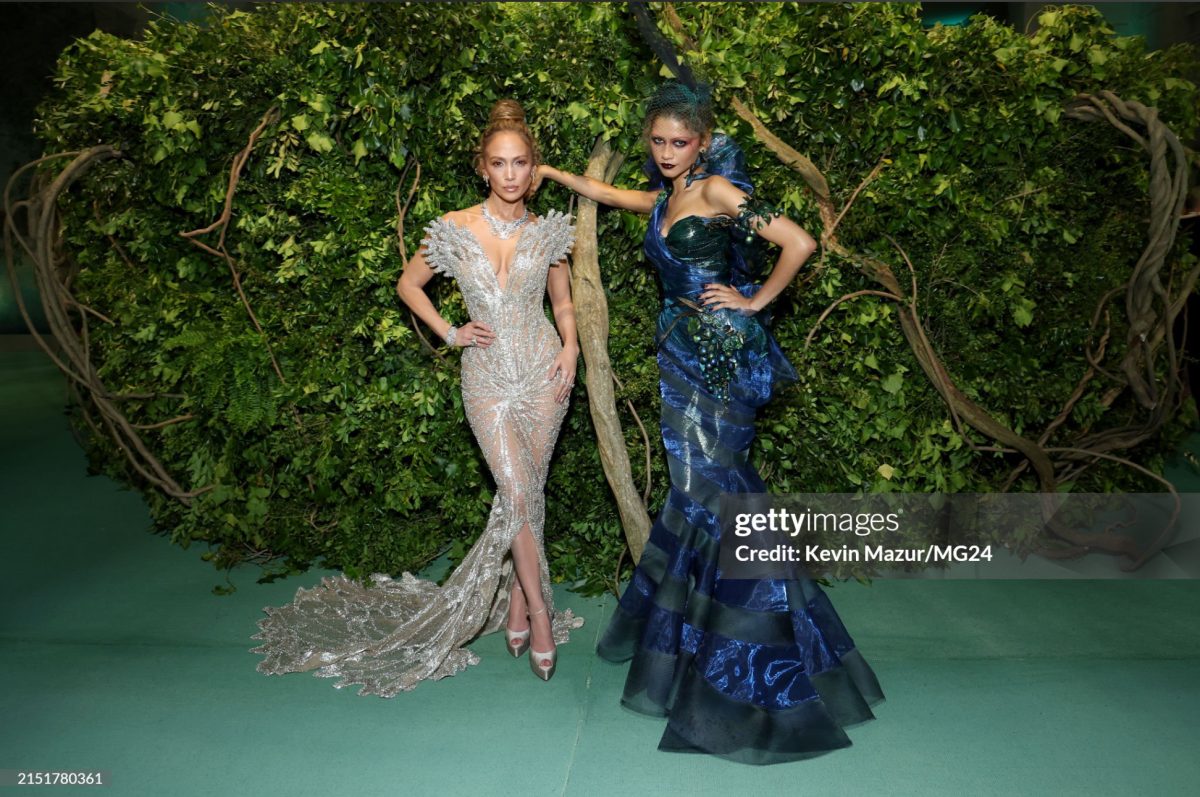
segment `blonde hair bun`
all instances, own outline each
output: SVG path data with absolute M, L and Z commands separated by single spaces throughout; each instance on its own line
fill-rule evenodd
M 525 111 L 520 103 L 512 99 L 501 99 L 494 104 L 490 112 L 488 122 L 489 126 L 494 125 L 499 122 L 509 122 L 524 125 L 526 118 Z
M 528 145 L 532 159 L 532 165 L 536 168 L 541 162 L 541 154 L 536 141 L 526 122 L 524 107 L 516 100 L 506 98 L 497 101 L 491 108 L 487 124 L 481 135 L 474 154 L 473 164 L 477 174 L 484 175 L 484 153 L 490 139 L 498 133 L 506 132 L 515 133 Z M 532 182 L 529 190 L 524 199 L 528 200 L 532 195 Z

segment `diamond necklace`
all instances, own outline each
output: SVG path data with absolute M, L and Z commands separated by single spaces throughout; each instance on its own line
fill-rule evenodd
M 529 217 L 529 213 L 527 207 L 521 217 L 510 221 L 505 221 L 499 220 L 492 216 L 487 207 L 486 200 L 481 203 L 482 215 L 494 236 L 502 240 L 510 237 L 513 233 L 527 222 Z

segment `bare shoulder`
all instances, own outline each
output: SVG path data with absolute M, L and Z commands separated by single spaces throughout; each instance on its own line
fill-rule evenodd
M 722 214 L 737 216 L 740 211 L 740 207 L 747 197 L 746 192 L 721 175 L 713 175 L 703 181 L 703 192 L 702 196 L 705 202 Z
M 745 191 L 732 183 L 726 177 L 719 175 L 713 175 L 702 181 L 703 197 L 719 201 L 732 199 L 739 200 L 746 195 Z
M 459 226 L 465 226 L 471 224 L 474 219 L 479 217 L 478 209 L 470 208 L 447 211 L 441 218 L 445 221 L 453 223 Z

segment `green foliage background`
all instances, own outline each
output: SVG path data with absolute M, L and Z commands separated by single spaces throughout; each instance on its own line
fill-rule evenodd
M 548 162 L 580 172 L 597 134 L 630 155 L 617 183 L 643 184 L 640 107 L 647 85 L 662 73 L 623 4 L 551 4 L 267 5 L 250 14 L 215 7 L 205 25 L 157 21 L 135 42 L 97 32 L 66 49 L 36 125 L 48 153 L 113 143 L 124 157 L 96 165 L 62 204 L 65 245 L 80 268 L 75 295 L 116 322 L 91 325 L 94 359 L 109 389 L 185 395 L 125 403 L 131 422 L 152 423 L 189 411 L 195 420 L 144 433 L 162 462 L 188 489 L 216 483 L 189 506 L 146 489 L 156 523 L 182 545 L 201 540 L 220 567 L 273 554 L 271 573 L 323 563 L 355 575 L 419 568 L 448 547 L 459 556 L 485 525 L 493 486 L 462 415 L 456 356 L 440 360 L 423 351 L 393 290 L 403 265 L 394 236 L 400 171 L 416 158 L 423 176 L 404 228 L 408 252 L 417 248 L 428 220 L 483 198 L 469 158 L 489 108 L 501 96 L 521 100 Z M 1019 432 L 1034 434 L 1053 420 L 1085 367 L 1081 346 L 1096 298 L 1124 279 L 1145 241 L 1145 157 L 1110 126 L 1063 120 L 1062 103 L 1078 92 L 1107 89 L 1154 106 L 1184 141 L 1196 131 L 1195 51 L 1184 47 L 1146 53 L 1142 39 L 1116 37 L 1091 7 L 1063 7 L 1044 13 L 1032 38 L 981 15 L 963 27 L 922 29 L 916 4 L 687 4 L 675 7 L 700 49 L 684 57 L 716 84 L 719 126 L 742 141 L 762 194 L 814 233 L 820 222 L 800 179 L 757 142 L 727 104 L 738 94 L 786 141 L 815 160 L 841 204 L 882 155 L 888 163 L 838 228 L 844 243 L 904 267 L 883 237 L 891 234 L 913 257 L 929 334 L 964 391 Z M 754 456 L 773 489 L 786 492 L 994 490 L 1015 461 L 971 452 L 916 364 L 888 305 L 870 296 L 841 305 L 806 350 L 803 339 L 825 305 L 848 292 L 872 286 L 849 265 L 830 258 L 808 287 L 789 289 L 776 308 L 776 333 L 804 378 L 765 411 Z M 547 544 L 554 575 L 590 591 L 610 582 L 624 541 L 595 448 L 584 389 L 579 387 L 559 443 L 548 486 Z M 645 219 L 610 210 L 600 215 L 601 259 L 610 304 L 613 366 L 652 434 L 654 511 L 666 492 L 652 341 L 658 287 L 639 250 Z M 288 382 L 280 384 L 223 264 L 179 236 L 219 216 L 233 157 L 270 106 L 281 113 L 258 142 L 239 185 L 228 240 L 249 297 Z M 1118 424 L 1137 413 L 1131 401 L 1102 408 L 1096 383 L 1051 444 L 1087 426 Z M 1076 490 L 1155 489 L 1135 474 L 1115 466 L 1094 468 Z M 109 440 L 90 439 L 93 467 L 136 486 L 138 481 Z M 1156 470 L 1183 430 L 1182 421 L 1132 457 Z M 451 283 L 435 279 L 430 293 L 448 319 L 463 321 L 466 309 Z M 551 185 L 534 198 L 534 211 L 567 206 L 568 193 Z M 644 479 L 641 436 L 625 421 L 637 484 Z

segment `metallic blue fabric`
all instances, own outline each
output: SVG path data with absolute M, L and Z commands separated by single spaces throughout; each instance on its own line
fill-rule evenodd
M 872 718 L 868 705 L 884 699 L 877 682 L 823 591 L 812 580 L 724 580 L 717 565 L 721 528 L 717 514 L 722 493 L 765 492 L 767 488 L 748 460 L 756 412 L 780 384 L 796 378 L 794 370 L 760 318 L 719 310 L 742 342 L 727 390 L 713 389 L 712 369 L 705 370 L 691 320 L 705 283 L 735 284 L 748 297 L 759 288 L 748 280 L 734 241 L 746 232 L 735 225 L 696 216 L 680 218 L 664 237 L 660 231 L 670 193 L 667 189 L 652 213 L 644 248 L 662 283 L 665 298 L 657 329 L 662 408 L 661 429 L 672 483 L 667 500 L 651 531 L 648 544 L 599 647 L 600 656 L 613 661 L 633 660 L 622 702 L 636 710 L 669 718 L 660 749 L 702 751 L 749 763 L 778 763 L 850 744 L 840 725 Z M 752 191 L 739 149 L 726 137 L 714 141 L 705 176 L 722 172 L 746 191 Z M 753 734 L 736 730 L 754 726 Z

